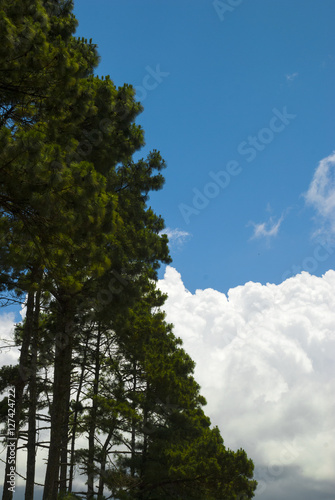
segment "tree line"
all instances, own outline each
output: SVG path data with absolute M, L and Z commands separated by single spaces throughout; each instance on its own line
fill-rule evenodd
M 162 217 L 156 214 L 148 204 L 149 194 L 163 187 L 165 162 L 156 149 L 136 162 L 133 155 L 144 145 L 144 131 L 135 121 L 142 109 L 130 84 L 116 88 L 110 77 L 95 76 L 99 58 L 95 43 L 75 36 L 77 23 L 70 0 L 0 0 L 0 288 L 2 305 L 25 301 L 26 318 L 16 326 L 13 341 L 20 351 L 18 363 L 0 368 L 0 390 L 3 395 L 0 408 L 4 445 L 8 444 L 8 391 L 15 387 L 15 454 L 27 463 L 20 475 L 25 487 L 25 500 L 32 500 L 36 491 L 36 466 L 46 457 L 43 500 L 70 498 L 137 500 L 156 499 L 252 499 L 256 486 L 253 476 L 253 464 L 242 449 L 235 452 L 226 448 L 218 428 L 213 428 L 203 409 L 206 402 L 194 377 L 194 362 L 183 349 L 181 340 L 175 337 L 163 311 L 165 297 L 156 287 L 158 268 L 171 261 Z M 8 481 L 11 472 L 8 445 L 2 499 L 9 500 L 14 497 Z

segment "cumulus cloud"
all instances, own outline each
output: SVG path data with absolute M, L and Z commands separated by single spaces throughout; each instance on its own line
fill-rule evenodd
M 330 231 L 335 236 L 335 151 L 331 155 L 323 159 L 319 162 L 308 190 L 305 194 L 306 203 L 315 209 L 320 220 L 320 226 L 317 234 Z
M 335 369 L 335 271 L 331 270 L 319 278 L 304 272 L 277 285 L 250 282 L 230 290 L 227 295 L 212 289 L 198 290 L 193 294 L 186 289 L 178 272 L 173 267 L 167 267 L 164 279 L 159 281 L 159 287 L 169 295 L 165 306 L 168 321 L 175 325 L 175 334 L 183 339 L 185 349 L 196 362 L 195 375 L 208 402 L 207 411 L 214 424 L 220 427 L 226 446 L 235 449 L 243 447 L 254 461 L 259 485 L 256 497 L 266 500 L 283 498 L 278 492 L 286 490 L 285 499 L 292 500 L 306 498 L 306 484 L 310 483 L 317 494 L 313 498 L 335 499 L 333 473 L 335 454 L 333 439 L 335 428 Z
M 162 233 L 159 234 L 165 234 L 168 236 L 170 247 L 176 247 L 179 249 L 183 246 L 186 241 L 191 235 L 187 232 L 183 230 L 181 230 L 177 228 L 175 229 L 167 228 L 160 232 Z
M 264 237 L 268 239 L 277 236 L 279 230 L 284 218 L 282 215 L 281 218 L 276 222 L 274 218 L 272 216 L 267 222 L 259 223 L 250 222 L 249 225 L 252 225 L 254 227 L 254 231 L 252 236 L 251 239 L 261 238 Z

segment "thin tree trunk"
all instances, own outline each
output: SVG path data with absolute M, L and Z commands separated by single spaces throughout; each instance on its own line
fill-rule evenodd
M 57 500 L 59 485 L 60 460 L 62 448 L 62 439 L 64 427 L 68 422 L 68 414 L 71 377 L 72 351 L 72 333 L 67 327 L 71 322 L 71 311 L 69 301 L 63 300 L 58 313 L 59 319 L 56 340 L 54 367 L 53 400 L 51 410 L 51 421 L 50 444 L 43 496 L 43 500 Z
M 141 460 L 140 469 L 140 476 L 141 480 L 143 480 L 145 473 L 147 457 L 148 441 L 148 433 L 144 431 L 143 438 L 143 443 Z M 149 403 L 145 402 L 143 410 L 143 417 L 144 429 L 148 428 L 147 427 L 149 414 L 148 404 Z M 138 496 L 138 500 L 142 500 L 144 495 L 143 490 L 143 484 L 142 482 Z M 146 383 L 146 391 L 148 394 L 148 383 Z
M 30 358 L 31 374 L 29 385 L 29 401 L 28 424 L 27 460 L 27 476 L 25 494 L 25 500 L 33 500 L 34 496 L 35 467 L 36 461 L 36 424 L 37 402 L 38 397 L 37 388 L 37 360 L 38 350 L 39 328 L 40 302 L 40 297 L 41 293 L 40 290 L 36 294 L 35 301 L 34 320 L 33 331 L 31 341 L 31 354 Z
M 60 484 L 59 489 L 60 493 L 65 494 L 67 489 L 67 480 L 68 458 L 68 452 L 69 430 L 69 415 L 70 407 L 69 403 L 70 399 L 70 384 L 68 390 L 68 394 L 66 395 L 67 405 L 65 412 L 65 418 L 63 424 L 62 434 L 61 441 L 61 453 L 60 476 Z
M 93 388 L 92 408 L 90 418 L 89 430 L 88 445 L 88 458 L 87 469 L 88 477 L 87 500 L 94 500 L 94 487 L 95 469 L 94 465 L 95 453 L 95 446 L 94 448 L 95 440 L 96 421 L 97 415 L 97 403 L 96 399 L 98 395 L 99 384 L 100 374 L 100 346 L 101 334 L 100 323 L 98 327 L 97 339 L 95 357 L 95 374 Z
M 135 463 L 136 449 L 135 451 L 136 443 L 136 420 L 134 416 L 132 417 L 131 430 L 131 477 L 135 477 Z M 137 369 L 136 360 L 133 364 L 133 393 L 136 394 L 137 388 Z M 136 398 L 134 398 L 133 407 L 134 413 L 136 409 Z
M 7 456 L 2 500 L 12 500 L 13 496 L 13 491 L 10 490 L 10 484 L 8 480 L 11 473 L 12 459 L 11 450 L 15 450 L 15 456 L 14 461 L 16 464 L 16 458 L 17 446 L 19 435 L 19 426 L 21 417 L 23 401 L 23 394 L 25 386 L 26 385 L 31 374 L 29 366 L 29 350 L 34 324 L 33 325 L 34 307 L 34 292 L 30 291 L 27 298 L 27 305 L 26 318 L 22 334 L 22 340 L 19 364 L 19 373 L 15 385 L 15 429 L 14 433 L 15 439 L 10 444 L 14 443 L 12 447 L 7 446 Z
M 78 414 L 79 412 L 78 407 L 80 400 L 81 392 L 84 380 L 87 358 L 88 343 L 89 341 L 90 333 L 88 331 L 85 344 L 84 353 L 82 364 L 82 368 L 79 383 L 76 400 L 76 407 L 74 412 L 72 428 L 72 432 L 70 452 L 70 459 L 69 480 L 69 484 L 68 491 L 72 492 L 73 479 L 74 475 L 74 457 L 75 449 L 76 435 L 78 424 Z
M 105 476 L 107 460 L 108 453 L 107 452 L 108 447 L 114 432 L 114 423 L 111 430 L 110 430 L 103 447 L 101 451 L 101 464 L 99 481 L 98 494 L 98 500 L 102 500 L 103 496 L 105 481 Z

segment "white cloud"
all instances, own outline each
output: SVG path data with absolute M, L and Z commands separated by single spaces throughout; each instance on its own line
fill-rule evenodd
M 307 204 L 313 207 L 316 211 L 320 219 L 320 226 L 317 233 L 328 232 L 335 234 L 335 151 L 331 155 L 321 160 L 319 163 L 307 192 L 304 196 Z
M 289 500 L 306 499 L 306 480 L 320 495 L 308 497 L 334 499 L 328 492 L 329 484 L 333 482 L 335 415 L 335 333 L 335 271 L 329 270 L 321 279 L 304 272 L 277 285 L 250 282 L 230 290 L 227 295 L 211 289 L 198 290 L 193 294 L 186 290 L 179 273 L 173 267 L 167 267 L 164 279 L 159 282 L 159 287 L 169 295 L 165 307 L 168 322 L 175 324 L 175 334 L 183 339 L 185 349 L 196 362 L 195 376 L 208 403 L 206 410 L 215 425 L 219 426 L 227 446 L 236 449 L 243 447 L 255 462 L 259 483 L 256 499 L 273 500 L 281 488 L 294 492 L 284 497 Z
M 13 346 L 13 332 L 15 324 L 14 319 L 15 317 L 14 313 L 5 313 L 0 316 L 0 367 L 4 365 L 16 364 L 19 354 L 18 348 Z
M 286 79 L 288 82 L 292 82 L 293 81 L 298 77 L 299 73 L 298 72 L 294 72 L 296 73 L 288 74 L 286 75 Z
M 27 305 L 27 301 L 28 295 L 26 295 L 24 303 L 21 304 L 21 309 L 19 313 L 21 317 L 21 321 L 24 321 L 26 317 Z
M 166 234 L 168 237 L 170 246 L 175 246 L 173 247 L 181 248 L 189 237 L 191 236 L 191 234 L 185 231 L 181 230 L 177 228 L 175 229 L 167 228 L 163 230 L 162 230 L 160 234 Z
M 254 226 L 254 232 L 251 238 L 252 239 L 260 238 L 262 237 L 269 238 L 277 236 L 279 230 L 284 218 L 284 216 L 280 216 L 282 217 L 276 222 L 272 216 L 269 220 L 269 221 L 261 223 L 255 223 L 251 221 L 249 224 Z

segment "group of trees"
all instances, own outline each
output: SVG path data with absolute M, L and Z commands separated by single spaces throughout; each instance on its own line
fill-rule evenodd
M 144 145 L 143 130 L 134 121 L 142 109 L 130 84 L 116 88 L 109 77 L 101 78 L 94 75 L 99 59 L 95 44 L 74 36 L 77 23 L 71 0 L 0 0 L 0 285 L 3 303 L 26 300 L 25 320 L 16 326 L 14 340 L 20 351 L 19 364 L 0 368 L 0 391 L 5 394 L 0 405 L 3 433 L 7 435 L 8 389 L 15 386 L 15 432 L 17 457 L 26 457 L 25 484 L 25 500 L 33 500 L 35 487 L 36 457 L 46 456 L 43 500 L 62 498 L 114 499 L 251 499 L 257 484 L 252 480 L 253 464 L 242 449 L 234 452 L 225 448 L 218 429 L 212 427 L 202 408 L 205 402 L 193 377 L 194 364 L 166 322 L 162 310 L 165 298 L 156 288 L 157 270 L 161 264 L 170 262 L 167 237 L 162 232 L 165 222 L 147 205 L 149 193 L 162 187 L 164 162 L 157 150 L 135 163 L 132 156 Z M 2 500 L 10 500 L 14 493 L 8 486 L 9 460 L 3 457 L 6 466 Z

